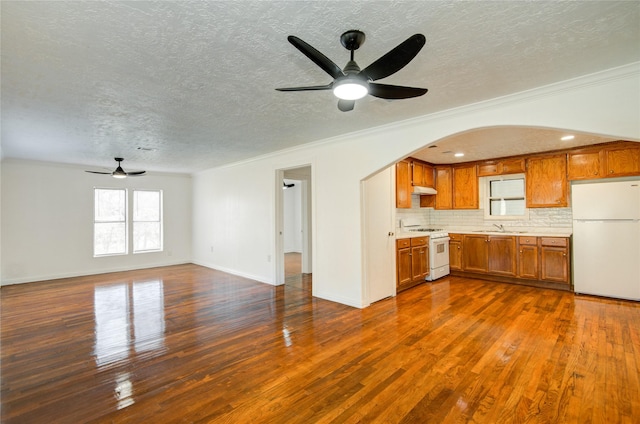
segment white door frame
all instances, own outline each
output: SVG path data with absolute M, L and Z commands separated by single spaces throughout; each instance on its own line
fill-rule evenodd
M 285 281 L 284 258 L 284 199 L 282 187 L 285 176 L 285 172 L 289 173 L 288 178 L 303 181 L 302 188 L 302 227 L 303 231 L 302 256 L 302 273 L 312 273 L 313 258 L 315 254 L 315 237 L 313 236 L 314 194 L 312 189 L 313 173 L 313 168 L 311 164 L 307 163 L 283 168 L 275 169 L 275 216 L 276 220 L 275 225 L 275 285 L 282 285 Z M 308 175 L 295 176 L 295 170 L 308 167 L 310 170 Z M 315 287 L 313 286 L 312 290 L 315 291 Z

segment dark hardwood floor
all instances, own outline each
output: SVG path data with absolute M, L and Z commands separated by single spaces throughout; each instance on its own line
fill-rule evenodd
M 195 265 L 177 266 L 1 287 L 1 423 L 358 423 L 638 423 L 640 415 L 640 303 L 575 296 L 566 292 L 452 277 L 416 287 L 361 310 L 311 297 L 311 291 L 288 285 L 274 287 Z

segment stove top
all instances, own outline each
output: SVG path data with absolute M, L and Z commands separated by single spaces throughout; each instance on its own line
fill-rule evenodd
M 407 231 L 418 232 L 434 232 L 443 231 L 443 229 L 424 228 L 420 228 L 416 229 L 410 229 Z

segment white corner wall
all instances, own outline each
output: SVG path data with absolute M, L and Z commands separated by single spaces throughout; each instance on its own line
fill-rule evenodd
M 481 103 L 336 138 L 240 163 L 199 173 L 194 176 L 194 213 L 193 262 L 273 284 L 275 280 L 275 190 L 280 188 L 275 180 L 276 170 L 312 164 L 313 288 L 314 296 L 357 307 L 366 306 L 363 276 L 363 249 L 361 238 L 360 181 L 415 151 L 444 137 L 477 128 L 509 125 L 565 129 L 640 141 L 640 64 L 636 63 L 605 72 Z
M 192 214 L 192 181 L 190 176 L 180 175 L 147 175 L 143 177 L 118 180 L 106 176 L 85 173 L 82 168 L 64 165 L 12 160 L 6 160 L 2 162 L 1 191 L 2 195 L 1 212 L 1 276 L 2 285 L 110 272 L 191 262 Z M 93 253 L 93 187 L 119 187 L 163 190 L 164 206 L 164 251 L 94 258 Z

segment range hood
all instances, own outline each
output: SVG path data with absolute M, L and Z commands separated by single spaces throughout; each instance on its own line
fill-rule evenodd
M 433 195 L 437 194 L 437 191 L 433 188 L 431 187 L 413 186 L 413 193 L 411 194 L 418 195 Z

